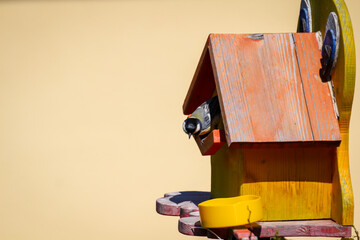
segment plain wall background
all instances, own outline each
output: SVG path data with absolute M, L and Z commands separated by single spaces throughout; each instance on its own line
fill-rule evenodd
M 206 239 L 185 236 L 177 232 L 177 218 L 158 215 L 155 211 L 155 200 L 167 192 L 187 190 L 210 190 L 210 157 L 202 157 L 193 140 L 189 141 L 181 128 L 183 119 L 182 105 L 207 37 L 209 33 L 292 32 L 296 31 L 300 0 L 207 1 L 195 0 L 135 0 L 21 1 L 0 1 L 0 240 L 42 240 L 159 239 Z M 359 161 L 360 155 L 360 83 L 356 87 L 350 130 L 350 161 L 355 201 L 355 223 L 360 229 L 360 165 Z M 360 59 L 360 2 L 356 0 L 346 0 L 353 24 L 358 59 Z M 358 63 L 357 68 L 358 77 L 360 72 Z

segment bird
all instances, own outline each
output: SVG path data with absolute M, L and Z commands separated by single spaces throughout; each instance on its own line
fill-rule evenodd
M 193 135 L 194 137 L 198 136 L 203 140 L 213 129 L 217 128 L 220 121 L 220 115 L 221 115 L 219 103 L 218 96 L 215 96 L 203 103 L 191 114 L 189 116 L 183 123 L 183 129 L 186 134 L 188 134 L 189 138 Z

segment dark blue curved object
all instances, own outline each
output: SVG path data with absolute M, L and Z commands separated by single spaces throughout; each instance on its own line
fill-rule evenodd
M 333 30 L 329 29 L 326 33 L 323 43 L 322 50 L 322 56 L 321 63 L 322 67 L 320 70 L 320 76 L 323 82 L 324 81 L 329 81 L 331 80 L 331 76 L 330 76 L 332 68 L 334 63 L 336 49 L 336 38 Z
M 310 32 L 310 24 L 308 10 L 305 8 L 301 8 L 300 10 L 298 26 L 298 32 Z

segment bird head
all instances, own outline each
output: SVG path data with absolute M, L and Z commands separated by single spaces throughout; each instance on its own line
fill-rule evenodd
M 186 134 L 188 134 L 188 135 L 190 139 L 191 135 L 198 134 L 200 132 L 201 128 L 201 123 L 199 119 L 195 118 L 188 118 L 184 121 L 183 125 L 183 129 Z

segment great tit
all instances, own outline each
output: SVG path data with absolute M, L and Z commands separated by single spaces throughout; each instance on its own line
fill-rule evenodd
M 189 138 L 193 135 L 198 137 L 198 135 L 202 138 L 206 137 L 208 133 L 217 127 L 220 121 L 220 108 L 219 103 L 218 96 L 216 96 L 201 104 L 183 123 L 183 129 L 186 134 L 188 134 Z

